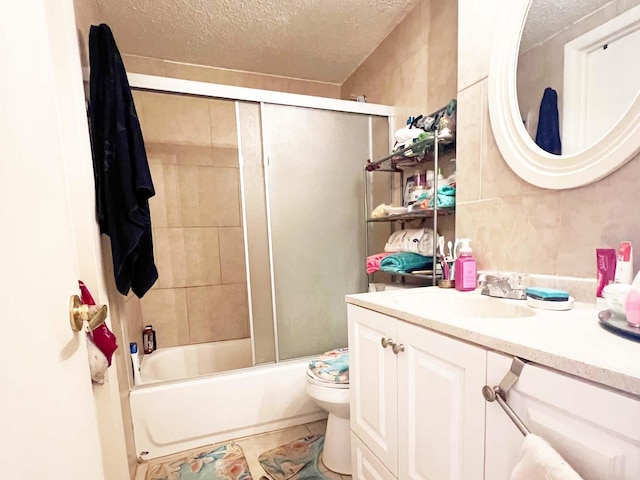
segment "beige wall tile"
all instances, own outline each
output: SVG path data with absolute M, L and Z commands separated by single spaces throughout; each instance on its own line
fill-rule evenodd
M 142 111 L 138 112 L 145 142 L 172 143 L 211 146 L 211 136 L 209 110 L 209 100 L 201 98 L 158 93 L 143 92 L 137 96 L 142 97 L 143 105 Z
M 166 76 L 165 67 L 165 62 L 160 59 L 131 55 L 123 54 L 122 57 L 125 68 L 128 73 L 138 73 L 159 76 Z
M 458 89 L 461 90 L 488 76 L 491 50 L 495 29 L 500 27 L 499 15 L 508 0 L 490 0 L 480 2 L 476 0 L 458 0 Z
M 238 149 L 235 147 L 222 147 L 212 146 L 212 160 L 214 166 L 229 167 L 239 167 L 239 162 Z
M 521 196 L 458 204 L 456 211 L 456 235 L 460 238 L 471 238 L 473 251 L 478 263 L 478 268 L 487 270 L 510 270 L 522 272 L 556 274 L 556 256 L 560 240 L 562 193 L 554 191 L 547 191 L 539 193 Z
M 481 163 L 483 142 L 484 112 L 486 105 L 486 91 L 484 82 L 479 82 L 463 90 L 458 93 L 457 116 L 456 169 L 456 197 L 458 204 L 464 202 L 480 199 L 481 171 Z
M 157 288 L 153 287 L 141 300 L 143 317 L 146 325 L 153 325 L 156 335 L 158 348 L 172 346 L 189 344 L 189 325 L 187 311 L 186 293 L 184 288 L 168 289 Z
M 176 165 L 155 164 L 151 164 L 150 169 L 156 195 L 149 200 L 149 204 L 151 213 L 151 220 L 153 228 L 164 227 L 176 227 L 181 225 L 179 201 L 178 202 L 177 177 Z
M 235 107 L 235 101 L 223 100 L 209 100 L 211 132 L 212 145 L 226 147 L 237 147 L 237 133 Z
M 172 143 L 168 143 L 146 142 L 146 148 L 149 164 L 164 164 L 200 166 L 238 167 L 238 150 L 236 146 L 219 146 L 187 145 Z
M 206 228 L 189 228 L 183 229 L 186 265 L 186 286 L 197 286 L 217 284 L 221 283 L 221 260 L 220 251 L 221 251 L 217 228 L 210 227 Z
M 184 228 L 153 228 L 153 236 L 155 255 L 155 260 L 159 275 L 158 281 L 156 283 L 156 288 L 170 288 L 187 286 L 187 263 L 185 241 Z
M 561 241 L 558 247 L 558 274 L 582 277 L 596 277 L 595 248 L 618 248 L 621 241 L 630 240 L 636 249 L 640 246 L 640 222 L 638 222 L 638 186 L 640 182 L 640 155 L 619 170 L 600 181 L 587 186 L 562 192 L 563 206 Z M 640 270 L 640 255 L 635 255 L 634 271 Z
M 219 244 L 217 228 L 209 227 L 207 228 L 160 228 L 154 229 L 154 238 L 156 253 L 156 262 L 159 273 L 157 288 L 170 288 L 219 284 L 221 278 Z
M 482 137 L 482 146 L 481 150 L 482 154 L 481 181 L 481 198 L 486 199 L 500 197 L 504 198 L 509 196 L 544 191 L 542 189 L 526 182 L 516 175 L 503 158 L 496 143 L 491 124 L 488 107 L 488 102 L 486 98 L 487 80 L 483 80 L 485 100 L 483 100 Z
M 246 283 L 246 278 L 244 240 L 244 233 L 242 227 L 227 227 L 225 228 L 219 228 L 221 274 L 221 283 L 225 284 L 236 283 Z
M 176 165 L 178 162 L 178 153 L 177 149 L 179 146 L 175 144 L 153 142 L 149 140 L 145 139 L 145 148 L 147 155 L 148 161 L 150 165 L 158 164 L 165 165 Z M 208 147 L 193 147 L 196 148 L 203 148 L 208 151 Z
M 198 343 L 240 338 L 245 338 L 249 336 L 249 324 L 246 286 L 241 284 L 187 288 L 187 298 L 189 309 L 189 318 L 191 337 L 191 343 Z
M 182 222 L 184 226 L 240 226 L 239 189 L 238 169 L 231 168 L 179 166 L 178 171 L 178 183 Z
M 458 60 L 457 49 L 457 29 L 458 19 L 457 2 L 436 2 L 432 3 L 430 11 L 430 25 L 428 39 L 428 66 L 427 73 L 429 104 L 424 112 L 431 112 L 449 103 L 451 99 L 456 98 L 457 90 L 457 64 Z

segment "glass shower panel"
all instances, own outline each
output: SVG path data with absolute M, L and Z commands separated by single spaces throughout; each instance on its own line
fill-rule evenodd
M 272 248 L 278 355 L 281 360 L 305 356 L 347 345 L 347 330 L 345 294 L 366 291 L 365 255 L 364 166 L 369 156 L 369 117 L 364 115 L 267 104 L 263 106 L 263 131 L 265 147 Z
M 199 348 L 189 348 L 192 357 L 214 359 L 208 363 L 186 362 L 184 377 L 252 366 L 252 360 L 241 196 L 236 111 L 236 101 L 166 93 L 134 91 L 134 98 L 142 129 L 156 195 L 150 199 L 155 257 L 160 279 L 141 300 L 137 321 L 130 328 L 130 341 L 140 341 L 143 325 L 152 324 L 157 333 L 157 341 L 159 349 L 199 344 Z

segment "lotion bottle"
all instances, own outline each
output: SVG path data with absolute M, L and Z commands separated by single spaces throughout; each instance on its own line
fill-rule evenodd
M 138 346 L 136 342 L 130 342 L 130 352 L 132 364 L 133 376 L 133 384 L 138 385 L 142 384 L 140 369 L 140 364 L 138 350 Z
M 471 291 L 476 289 L 477 285 L 477 267 L 475 258 L 472 255 L 472 250 L 470 247 L 470 239 L 460 239 L 461 246 L 459 250 L 459 255 L 455 262 L 455 288 L 460 291 Z

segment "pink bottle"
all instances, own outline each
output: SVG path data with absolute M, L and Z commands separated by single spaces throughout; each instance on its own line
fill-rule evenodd
M 455 288 L 460 291 L 468 291 L 475 290 L 477 286 L 477 270 L 476 261 L 472 255 L 472 250 L 469 245 L 470 243 L 470 239 L 461 239 L 460 241 L 461 245 L 458 258 L 455 261 Z

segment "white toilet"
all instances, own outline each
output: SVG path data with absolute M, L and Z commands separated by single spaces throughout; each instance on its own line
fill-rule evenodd
M 322 462 L 329 470 L 342 474 L 351 475 L 350 420 L 350 398 L 348 360 L 348 348 L 342 348 L 328 352 L 313 359 L 310 363 L 307 372 L 306 390 L 308 394 L 320 408 L 328 412 L 327 425 L 322 456 Z

